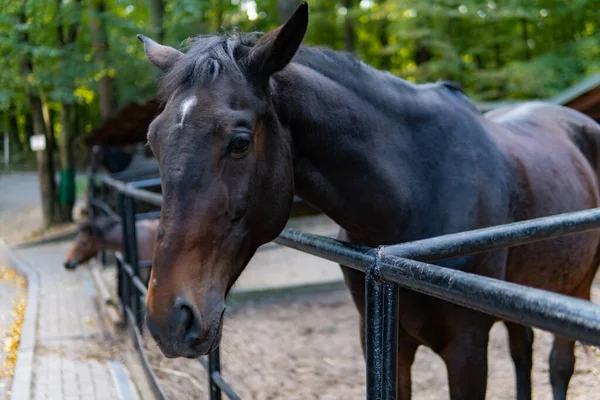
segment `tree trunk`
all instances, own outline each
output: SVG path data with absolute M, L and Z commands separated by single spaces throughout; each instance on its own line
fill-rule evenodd
M 522 39 L 524 43 L 525 53 L 525 58 L 526 60 L 530 60 L 532 56 L 530 47 L 529 46 L 528 22 L 526 18 L 522 18 L 521 20 L 522 34 Z
M 355 53 L 355 34 L 352 19 L 346 14 L 344 21 L 344 29 L 345 47 L 348 52 Z M 343 3 L 345 8 L 350 11 L 353 5 L 353 0 L 344 0 Z
M 92 44 L 96 65 L 101 69 L 100 74 L 101 77 L 98 84 L 98 90 L 101 116 L 103 120 L 108 118 L 112 114 L 114 103 L 113 81 L 108 72 L 109 66 L 107 62 L 108 40 L 104 18 L 106 7 L 104 0 L 94 0 L 90 2 L 90 28 L 93 39 Z
M 214 7 L 213 5 L 214 13 L 214 18 L 212 26 L 211 31 L 214 32 L 220 31 L 223 26 L 223 1 L 225 0 L 214 0 Z
M 47 97 L 44 91 L 40 88 L 39 92 L 40 94 L 40 98 L 42 106 L 42 111 L 43 121 L 46 133 L 54 149 L 54 131 L 51 119 L 50 110 L 49 112 L 48 106 Z
M 72 209 L 75 202 L 75 176 L 74 161 L 72 145 L 76 130 L 75 105 L 71 102 L 62 102 L 60 109 L 60 116 L 61 128 L 60 137 L 58 143 L 59 156 L 61 168 L 60 173 L 60 181 L 58 201 L 61 221 L 72 221 Z M 58 24 L 57 29 L 57 45 L 64 50 L 74 43 L 76 40 L 80 25 L 79 21 L 74 21 L 66 25 Z M 60 14 L 63 1 L 57 0 L 57 12 Z M 75 0 L 75 5 L 80 8 L 81 0 Z M 65 19 L 59 18 L 64 23 Z M 73 86 L 68 88 L 73 91 Z
M 25 113 L 24 142 L 25 147 L 29 147 L 29 144 L 30 138 L 33 134 L 33 124 L 32 122 L 33 118 L 31 114 L 31 110 L 29 110 L 25 112 Z
M 392 66 L 391 55 L 386 49 L 389 45 L 389 41 L 388 32 L 389 22 L 387 18 L 383 18 L 378 22 L 379 28 L 378 32 L 379 40 L 383 50 L 384 48 L 384 54 L 381 55 L 381 60 L 380 65 L 381 69 L 386 70 L 390 70 Z
M 40 92 L 39 88 L 28 84 L 26 89 L 30 107 L 32 124 L 34 134 L 39 135 L 44 135 L 46 138 L 46 149 L 36 153 L 37 160 L 44 227 L 48 227 L 54 223 L 55 212 L 55 203 L 56 185 L 54 175 L 54 167 L 52 153 L 52 141 L 51 132 L 48 132 L 44 114 L 44 105 L 40 97 Z M 23 59 L 21 65 L 21 70 L 26 82 L 29 75 L 33 74 L 33 64 L 28 54 Z M 29 35 L 26 33 L 22 35 L 22 41 L 25 46 L 29 45 Z M 26 19 L 24 11 L 21 14 L 21 23 L 25 23 Z
M 502 51 L 501 47 L 499 43 L 495 43 L 497 44 L 494 44 L 494 54 L 495 64 L 496 68 L 500 68 L 503 66 Z
M 164 4 L 163 0 L 149 0 L 149 7 L 150 21 L 152 28 L 154 39 L 160 43 L 162 43 L 164 39 L 164 30 L 163 26 L 164 10 Z
M 54 177 L 54 167 L 52 153 L 52 148 L 49 142 L 44 122 L 42 101 L 32 88 L 30 89 L 28 97 L 31 110 L 33 131 L 35 135 L 46 135 L 46 150 L 38 151 L 36 155 L 37 159 L 41 199 L 44 223 L 44 227 L 48 227 L 54 223 L 55 219 L 55 203 L 56 183 Z
M 20 152 L 25 150 L 23 144 L 20 139 L 19 134 L 18 124 L 16 116 L 16 111 L 13 106 L 5 112 L 4 117 L 4 130 L 9 134 L 10 148 L 11 154 L 14 152 Z
M 59 145 L 59 153 L 61 166 L 60 177 L 60 189 L 59 193 L 60 215 L 62 221 L 72 221 L 72 210 L 75 200 L 75 175 L 74 162 L 72 148 L 72 140 L 74 136 L 75 122 L 74 105 L 70 104 L 62 104 L 60 111 L 60 118 L 62 130 Z
M 422 43 L 418 43 L 415 52 L 415 64 L 418 66 L 423 64 L 431 60 L 432 57 L 430 52 L 428 48 L 423 44 Z

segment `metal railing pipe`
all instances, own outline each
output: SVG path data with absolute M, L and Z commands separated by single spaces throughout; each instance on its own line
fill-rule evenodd
M 416 261 L 389 256 L 383 256 L 378 272 L 381 278 L 394 282 L 403 287 L 488 314 L 524 325 L 532 326 L 600 347 L 600 306 L 587 301 L 522 285 L 464 272 Z

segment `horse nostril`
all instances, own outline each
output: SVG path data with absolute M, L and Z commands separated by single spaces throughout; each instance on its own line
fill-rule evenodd
M 176 305 L 176 320 L 175 337 L 179 338 L 183 342 L 188 344 L 197 340 L 200 338 L 202 331 L 202 325 L 199 316 L 194 311 L 193 306 L 183 302 Z
M 76 262 L 72 261 L 69 261 L 64 263 L 64 268 L 69 270 L 70 269 L 75 269 L 76 267 Z

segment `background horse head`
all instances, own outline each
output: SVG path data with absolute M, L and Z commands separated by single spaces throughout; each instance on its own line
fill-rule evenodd
M 107 249 L 115 249 L 114 241 L 114 237 L 121 234 L 120 226 L 119 222 L 107 216 L 103 216 L 93 221 L 88 221 L 80 225 L 78 234 L 75 239 L 71 248 L 64 260 L 64 267 L 67 269 L 75 269 L 78 265 L 87 261 L 96 256 L 100 250 Z M 121 246 L 117 244 L 117 251 Z M 107 240 L 108 237 L 112 240 Z
M 161 96 L 166 99 L 165 110 L 149 126 L 148 141 L 159 163 L 162 183 L 163 201 L 151 282 L 147 298 L 148 326 L 166 355 L 182 355 L 194 357 L 210 352 L 219 342 L 226 295 L 259 246 L 275 238 L 285 226 L 292 205 L 294 189 L 291 148 L 285 126 L 278 120 L 271 101 L 269 78 L 288 64 L 300 46 L 307 27 L 308 11 L 304 3 L 285 25 L 257 40 L 254 35 L 232 37 L 218 36 L 199 37 L 186 54 L 140 36 L 149 60 L 165 73 L 161 83 Z

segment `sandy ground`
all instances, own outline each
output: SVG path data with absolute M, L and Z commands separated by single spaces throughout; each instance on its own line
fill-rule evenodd
M 241 305 L 227 314 L 222 349 L 223 375 L 242 399 L 365 399 L 364 361 L 359 346 L 357 314 L 345 289 L 331 292 L 280 298 Z M 197 361 L 181 359 L 171 360 L 165 359 L 147 334 L 146 341 L 151 361 L 160 380 L 170 399 L 194 399 L 206 393 L 206 374 Z M 506 332 L 503 324 L 496 324 L 492 330 L 489 351 L 488 399 L 514 399 L 514 372 L 508 349 Z M 433 352 L 423 347 L 418 351 L 413 370 L 413 398 L 417 400 L 448 399 L 447 378 L 444 364 Z M 600 399 L 600 350 L 578 344 L 576 349 L 577 361 L 576 370 L 570 385 L 569 399 Z M 551 399 L 547 362 L 553 336 L 545 332 L 536 330 L 534 357 L 533 387 L 535 399 Z M 597 290 L 595 300 L 600 303 L 600 290 Z

